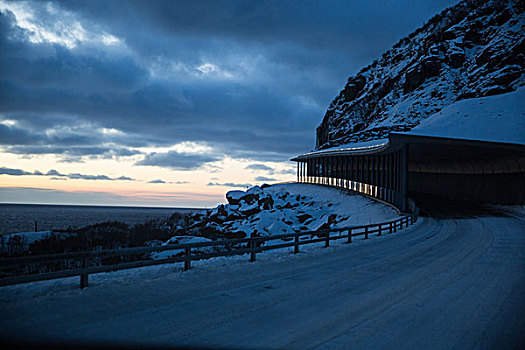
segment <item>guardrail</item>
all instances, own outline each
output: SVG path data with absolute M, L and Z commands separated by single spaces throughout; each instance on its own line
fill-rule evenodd
M 191 261 L 226 256 L 249 254 L 252 262 L 256 261 L 256 254 L 265 251 L 290 247 L 294 248 L 294 253 L 298 253 L 301 245 L 323 242 L 327 248 L 332 240 L 347 239 L 347 243 L 352 243 L 353 237 L 362 236 L 367 240 L 372 233 L 380 236 L 384 233 L 391 234 L 416 222 L 418 218 L 418 212 L 417 207 L 414 212 L 398 219 L 381 223 L 320 230 L 278 235 L 240 239 L 149 247 L 143 247 L 108 250 L 79 252 L 8 258 L 0 258 L 0 266 L 16 266 L 21 268 L 30 264 L 49 262 L 59 262 L 66 263 L 74 259 L 80 267 L 73 269 L 0 278 L 0 286 L 4 286 L 30 282 L 48 280 L 76 276 L 80 276 L 80 288 L 88 287 L 88 275 L 90 274 L 179 262 L 184 262 L 184 271 L 190 269 Z M 160 252 L 169 250 L 180 250 L 183 255 L 164 259 L 136 261 L 112 265 L 90 266 L 93 261 L 106 257 Z M 224 250 L 211 253 L 201 253 L 195 250 L 206 247 L 223 247 Z M 280 240 L 285 242 L 272 245 L 265 245 L 265 242 Z M 340 233 L 334 236 L 333 233 Z M 309 240 L 306 236 L 310 236 Z

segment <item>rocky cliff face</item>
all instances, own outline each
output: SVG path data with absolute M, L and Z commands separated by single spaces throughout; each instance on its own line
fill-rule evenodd
M 390 131 L 407 131 L 419 124 L 422 120 L 458 100 L 507 93 L 525 84 L 525 35 L 524 2 L 520 0 L 500 0 L 496 1 L 470 0 L 463 1 L 435 16 L 422 27 L 400 41 L 370 65 L 364 68 L 355 76 L 349 78 L 345 87 L 331 103 L 317 131 L 316 149 L 322 149 L 346 143 L 386 138 Z

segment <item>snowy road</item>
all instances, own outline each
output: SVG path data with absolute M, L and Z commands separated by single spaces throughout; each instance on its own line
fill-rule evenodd
M 325 249 L 320 246 L 306 249 L 299 255 L 288 254 L 283 251 L 260 254 L 256 263 L 249 263 L 245 257 L 196 263 L 192 271 L 181 273 L 173 265 L 90 276 L 91 288 L 79 291 L 77 278 L 0 288 L 0 335 L 25 339 L 47 339 L 128 344 L 185 345 L 234 348 L 396 348 L 426 349 L 473 348 L 523 348 L 525 344 L 525 219 L 522 214 L 497 215 L 480 211 L 452 217 L 445 214 L 438 218 L 424 218 L 412 228 L 401 233 L 348 245 L 342 244 Z

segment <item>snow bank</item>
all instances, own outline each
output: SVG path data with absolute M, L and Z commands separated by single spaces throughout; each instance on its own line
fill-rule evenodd
M 439 112 L 432 115 L 407 134 L 456 138 L 469 139 L 498 142 L 525 144 L 525 88 L 520 88 L 519 90 L 505 94 L 459 101 L 448 106 Z
M 246 191 L 230 191 L 226 196 L 229 203 L 221 205 L 210 211 L 208 215 L 197 215 L 193 217 L 188 229 L 181 229 L 174 233 L 176 236 L 191 235 L 205 237 L 213 240 L 277 235 L 331 228 L 337 228 L 386 221 L 396 218 L 399 214 L 392 208 L 344 190 L 310 184 L 284 183 L 271 186 L 254 187 Z
M 186 236 L 174 236 L 164 243 L 163 242 L 162 246 L 171 245 L 181 244 L 200 243 L 204 243 L 213 242 L 210 240 L 202 237 Z M 185 252 L 183 249 L 178 249 L 176 250 L 168 250 L 159 252 L 155 252 L 151 254 L 151 258 L 157 260 L 161 259 L 165 259 L 178 256 L 183 256 Z M 212 253 L 216 251 L 215 247 L 201 247 L 193 249 L 194 253 L 196 252 L 204 254 L 208 253 Z
M 323 149 L 319 151 L 315 152 L 310 152 L 313 153 L 321 152 L 340 151 L 361 151 L 364 149 L 370 149 L 379 148 L 386 145 L 388 143 L 388 139 L 376 139 L 378 140 L 373 140 L 362 142 L 349 143 L 336 146 L 329 148 Z

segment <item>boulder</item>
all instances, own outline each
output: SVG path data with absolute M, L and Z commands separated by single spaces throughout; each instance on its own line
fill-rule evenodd
M 247 237 L 247 236 L 246 232 L 239 230 L 237 231 L 228 231 L 224 233 L 224 237 L 227 239 L 242 239 Z
M 274 202 L 272 197 L 270 196 L 259 197 L 258 203 L 259 207 L 263 210 L 269 210 L 273 209 Z
M 455 39 L 457 36 L 456 30 L 450 29 L 442 33 L 442 39 L 446 41 Z
M 507 22 L 512 16 L 512 14 L 507 7 L 502 12 L 495 17 L 495 21 L 498 26 L 500 26 Z
M 438 56 L 428 56 L 422 62 L 424 74 L 425 78 L 433 77 L 439 75 L 442 65 L 442 59 Z
M 362 76 L 358 76 L 350 80 L 349 78 L 349 80 L 345 87 L 343 91 L 343 94 L 346 100 L 352 100 L 356 98 L 362 90 L 366 84 L 366 80 L 367 79 Z
M 226 193 L 226 198 L 229 204 L 234 205 L 239 204 L 240 201 L 246 193 L 247 192 L 236 190 L 232 191 L 230 191 Z
M 298 206 L 298 203 L 295 203 L 293 204 L 289 202 L 287 202 L 283 207 L 282 205 L 282 209 L 292 209 Z
M 225 221 L 231 221 L 239 219 L 243 217 L 243 215 L 237 211 L 235 210 L 230 210 L 232 209 L 228 210 L 228 213 L 226 218 Z
M 249 204 L 251 204 L 259 200 L 259 194 L 257 193 L 247 193 L 240 199 L 243 201 Z
M 223 207 L 225 206 L 221 204 L 211 212 L 210 217 L 210 221 L 221 223 L 225 221 L 228 216 L 228 211 Z
M 307 220 L 312 218 L 312 216 L 306 213 L 302 214 L 300 214 L 296 216 L 300 223 L 302 224 L 306 222 Z
M 245 205 L 245 202 L 241 201 L 241 207 L 239 211 L 244 216 L 250 216 L 255 214 L 261 211 L 261 210 L 258 203 L 247 204 L 247 202 Z
M 223 233 L 224 229 L 218 223 L 214 222 L 209 222 L 204 226 L 203 233 L 206 234 L 212 234 Z
M 521 67 L 517 65 L 510 65 L 501 69 L 493 74 L 490 80 L 490 85 L 495 85 L 510 86 L 512 82 L 521 77 L 522 73 Z
M 465 53 L 462 51 L 453 51 L 447 54 L 447 64 L 453 68 L 458 68 L 462 66 L 464 64 L 465 60 Z
M 486 88 L 484 88 L 481 92 L 481 96 L 489 96 L 502 94 L 510 92 L 515 90 L 512 87 L 508 86 L 494 85 L 496 86 L 490 86 Z
M 487 63 L 492 59 L 495 54 L 494 48 L 490 47 L 485 48 L 480 54 L 476 56 L 475 60 L 477 65 L 480 66 L 482 66 Z
M 422 85 L 425 80 L 425 74 L 422 66 L 418 64 L 410 69 L 406 72 L 405 77 L 404 92 L 407 93 L 412 91 L 419 87 L 421 85 Z
M 332 224 L 332 223 L 336 222 L 337 214 L 330 214 L 328 218 L 328 224 Z
M 227 192 L 226 194 L 226 198 L 229 204 L 232 205 L 238 205 L 240 202 L 242 200 L 250 204 L 258 200 L 260 191 L 259 187 L 255 187 L 258 189 L 254 191 L 253 188 L 246 192 L 237 190 Z

